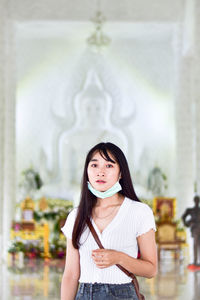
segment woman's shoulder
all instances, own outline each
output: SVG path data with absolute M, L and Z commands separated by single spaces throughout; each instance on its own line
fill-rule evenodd
M 76 217 L 78 209 L 78 207 L 74 207 L 69 213 L 67 218 L 72 218 L 72 219 Z
M 129 198 L 126 197 L 125 199 L 127 203 L 127 206 L 131 209 L 129 210 L 133 210 L 133 211 L 138 213 L 139 212 L 152 212 L 152 209 L 145 203 L 139 201 L 133 200 Z
M 72 210 L 70 212 L 70 214 L 76 214 L 78 210 L 78 207 L 76 207 L 72 208 Z
M 66 237 L 71 239 L 72 237 L 72 232 L 76 217 L 78 208 L 73 208 L 75 209 L 72 209 L 70 213 L 69 213 L 67 217 L 64 225 L 61 229 L 63 233 L 64 233 Z

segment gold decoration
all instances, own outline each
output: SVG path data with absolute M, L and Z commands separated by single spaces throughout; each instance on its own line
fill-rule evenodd
M 45 197 L 42 197 L 39 202 L 39 208 L 41 211 L 45 211 L 48 207 L 48 205 L 47 201 Z
M 22 210 L 28 210 L 26 209 L 30 210 L 34 210 L 34 202 L 28 195 L 22 203 L 21 206 Z
M 38 240 L 41 238 L 43 239 L 44 251 L 44 258 L 50 258 L 49 247 L 49 225 L 46 223 L 42 225 L 36 225 L 34 230 L 33 231 L 27 230 L 21 230 L 16 232 L 12 228 L 10 234 L 11 240 L 16 239 L 14 238 L 19 238 L 23 240 Z
M 158 221 L 174 220 L 176 215 L 176 198 L 161 197 L 157 197 L 153 199 L 153 210 L 155 217 L 156 217 L 160 220 Z
M 35 205 L 33 200 L 28 196 L 24 200 L 21 205 L 22 213 L 22 227 L 23 229 L 34 230 L 34 207 Z

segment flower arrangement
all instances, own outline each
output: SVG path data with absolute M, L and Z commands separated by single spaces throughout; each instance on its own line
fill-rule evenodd
M 43 197 L 34 201 L 35 203 L 35 209 L 33 214 L 35 223 L 41 224 L 44 223 L 48 223 L 50 228 L 50 253 L 53 258 L 62 258 L 65 256 L 66 248 L 66 242 L 62 235 L 60 228 L 63 226 L 66 219 L 69 213 L 73 209 L 73 204 L 70 200 L 62 199 L 47 198 Z M 43 256 L 43 246 L 42 241 L 30 242 L 23 240 L 13 240 L 8 252 L 14 255 L 20 252 L 24 253 L 25 257 L 32 258 L 38 258 Z M 21 230 L 20 223 L 13 224 L 12 228 L 17 231 Z
M 19 240 L 18 240 L 13 241 L 13 242 L 8 250 L 9 253 L 14 255 L 20 252 L 23 252 L 25 257 L 30 258 L 35 258 L 42 257 L 42 254 L 43 250 L 41 241 L 34 243 L 28 243 L 27 241 Z
M 19 187 L 25 196 L 30 195 L 41 188 L 43 184 L 43 182 L 40 176 L 39 172 L 38 172 L 31 167 L 27 169 L 23 171 L 22 170 L 21 177 L 22 177 L 21 181 L 19 185 Z
M 53 223 L 53 231 L 55 234 L 59 234 L 61 226 L 64 225 L 63 223 L 66 219 L 69 213 L 72 209 L 73 208 L 73 204 L 71 201 L 63 199 L 58 199 L 48 198 L 46 199 L 47 207 L 43 210 L 39 209 L 34 211 L 34 218 L 36 222 L 40 222 L 43 220 Z M 35 201 L 38 202 L 42 200 L 40 199 Z

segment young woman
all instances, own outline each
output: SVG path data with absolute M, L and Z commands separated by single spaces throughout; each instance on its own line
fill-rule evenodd
M 133 285 L 130 278 L 114 265 L 119 264 L 133 274 L 149 278 L 155 276 L 157 271 L 157 252 L 155 240 L 155 224 L 153 215 L 151 210 L 147 205 L 140 202 L 135 193 L 132 183 L 127 161 L 122 151 L 115 145 L 111 143 L 100 143 L 92 148 L 87 155 L 83 174 L 81 198 L 79 206 L 70 213 L 62 230 L 67 238 L 67 244 L 66 263 L 61 286 L 61 300 L 86 300 L 93 299 L 97 300 L 128 299 L 138 299 Z M 99 249 L 86 223 L 89 217 L 105 249 Z M 140 251 L 140 259 L 138 259 L 138 248 Z

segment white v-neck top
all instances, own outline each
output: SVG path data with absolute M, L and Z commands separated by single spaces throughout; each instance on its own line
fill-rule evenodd
M 137 237 L 147 232 L 151 229 L 156 230 L 154 217 L 151 208 L 146 204 L 132 200 L 128 198 L 125 198 L 116 215 L 101 234 L 93 220 L 91 221 L 105 249 L 112 249 L 123 252 L 137 259 L 138 250 Z M 99 248 L 88 227 L 83 233 L 80 240 L 82 246 L 79 248 L 80 258 L 80 275 L 79 282 L 84 283 L 102 283 L 121 284 L 131 282 L 132 279 L 115 266 L 112 266 L 104 269 L 100 269 L 96 266 L 91 257 L 92 250 Z M 62 230 L 67 238 L 72 239 L 72 233 L 77 211 L 77 207 L 70 212 L 70 213 Z

